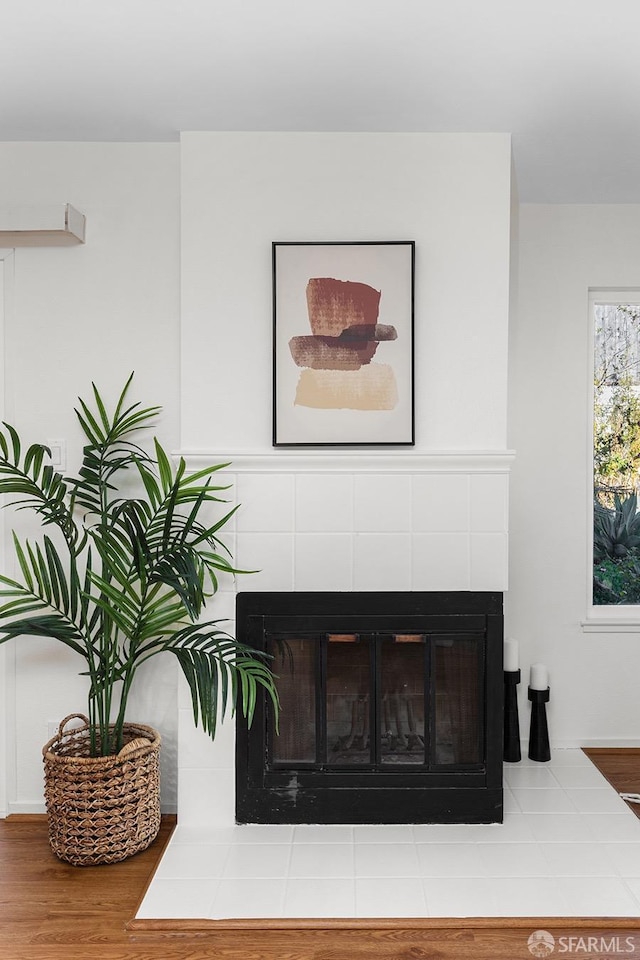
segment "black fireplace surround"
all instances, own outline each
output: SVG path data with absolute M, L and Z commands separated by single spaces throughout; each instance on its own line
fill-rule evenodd
M 238 640 L 271 655 L 281 704 L 278 732 L 266 697 L 260 695 L 250 729 L 238 709 L 236 724 L 236 818 L 239 823 L 502 823 L 503 651 L 502 593 L 456 591 L 452 592 L 244 592 L 237 595 L 236 626 Z

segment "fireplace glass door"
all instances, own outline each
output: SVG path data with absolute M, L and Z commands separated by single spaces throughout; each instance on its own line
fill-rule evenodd
M 452 766 L 467 767 L 480 764 L 483 756 L 483 645 L 473 636 L 458 635 L 454 637 L 411 633 L 383 633 L 267 634 L 267 649 L 273 660 L 281 708 L 278 731 L 272 718 L 269 727 L 269 764 L 274 767 L 383 769 L 392 767 L 415 766 L 430 769 Z

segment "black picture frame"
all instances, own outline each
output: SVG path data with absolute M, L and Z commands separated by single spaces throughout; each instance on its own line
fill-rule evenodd
M 273 292 L 273 447 L 346 446 L 411 446 L 415 444 L 414 363 L 415 241 L 274 241 L 272 243 Z

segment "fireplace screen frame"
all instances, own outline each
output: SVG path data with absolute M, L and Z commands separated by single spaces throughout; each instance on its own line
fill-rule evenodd
M 236 599 L 236 630 L 239 641 L 268 652 L 270 638 L 306 637 L 318 644 L 317 663 L 325 663 L 329 637 L 357 634 L 360 641 L 374 646 L 378 652 L 383 638 L 412 635 L 425 638 L 425 752 L 422 761 L 386 763 L 381 754 L 381 710 L 379 696 L 367 699 L 372 744 L 369 762 L 332 762 L 324 734 L 313 762 L 277 760 L 273 755 L 273 716 L 263 694 L 258 697 L 253 724 L 249 728 L 239 709 L 236 714 L 236 820 L 240 823 L 470 823 L 503 822 L 502 788 L 503 685 L 502 674 L 503 626 L 502 593 L 454 591 L 450 592 L 388 592 L 288 593 L 240 592 Z M 434 670 L 429 670 L 431 653 L 438 643 L 455 643 L 467 640 L 477 643 L 478 712 L 481 725 L 474 762 L 438 762 L 434 732 L 434 707 L 428 707 L 434 688 Z M 373 689 L 379 689 L 379 660 L 371 659 Z M 316 710 L 318 724 L 327 718 L 321 707 Z

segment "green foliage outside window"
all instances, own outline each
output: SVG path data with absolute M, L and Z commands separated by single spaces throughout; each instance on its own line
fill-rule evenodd
M 593 604 L 640 604 L 640 518 L 636 493 L 640 479 L 640 305 L 600 304 L 595 309 L 594 426 L 594 543 Z

